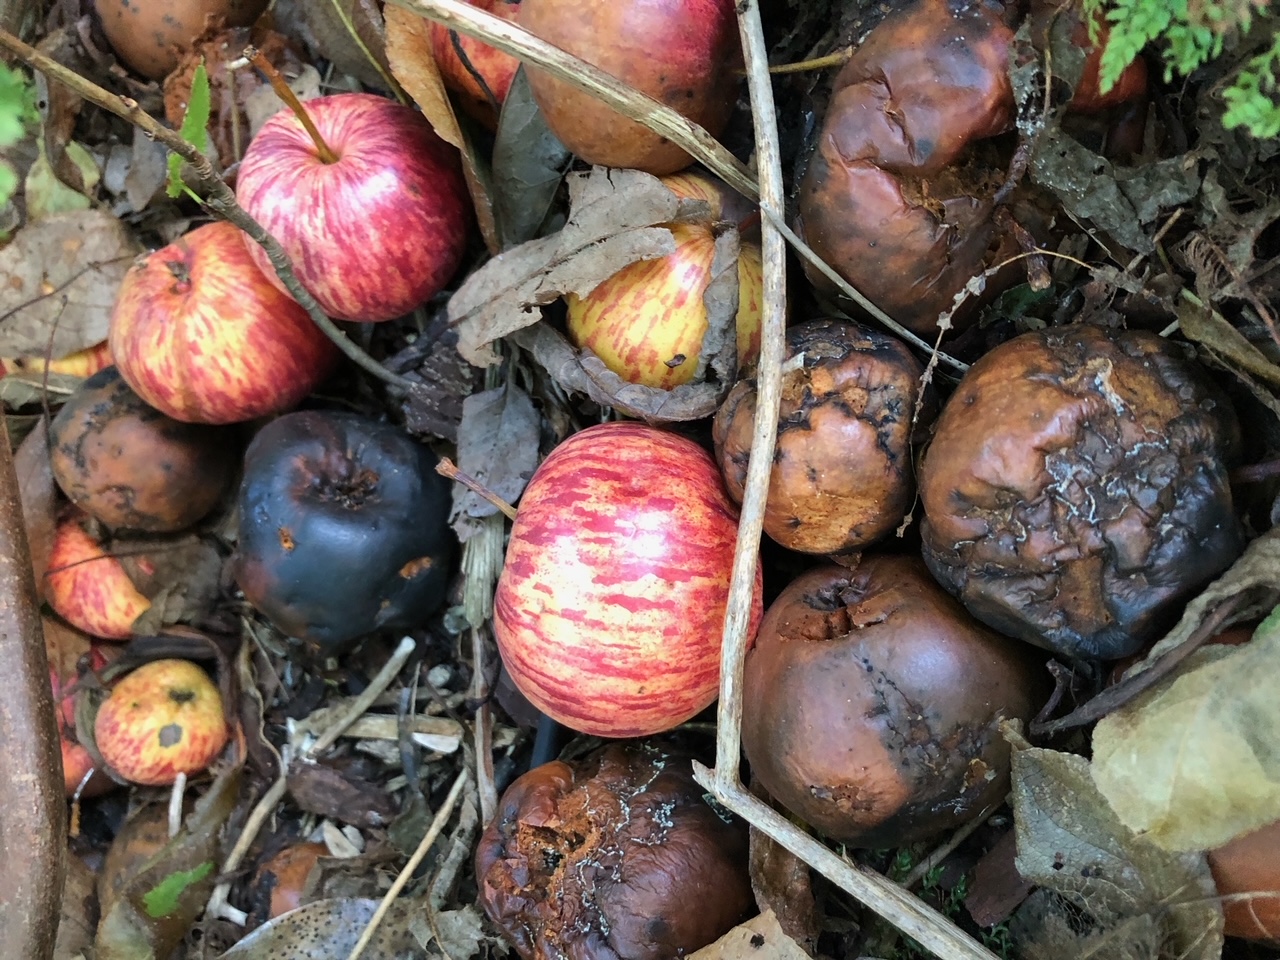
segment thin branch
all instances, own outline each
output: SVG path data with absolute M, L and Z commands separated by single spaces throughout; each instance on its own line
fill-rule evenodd
M 177 133 L 161 124 L 142 109 L 136 101 L 116 95 L 51 59 L 6 31 L 0 30 L 0 46 L 49 78 L 63 84 L 85 99 L 138 127 L 150 138 L 159 142 L 182 157 L 191 167 L 201 184 L 208 189 L 210 196 L 203 202 L 209 210 L 238 227 L 264 248 L 279 278 L 290 293 L 305 309 L 313 321 L 353 363 L 380 380 L 411 393 L 420 388 L 413 381 L 390 372 L 358 346 L 331 320 L 294 274 L 288 257 L 280 243 L 239 205 L 233 192 L 216 172 L 208 158 Z

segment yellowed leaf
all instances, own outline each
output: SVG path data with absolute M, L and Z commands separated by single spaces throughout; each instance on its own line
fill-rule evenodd
M 793 940 L 784 933 L 772 911 L 767 911 L 732 929 L 715 942 L 689 955 L 688 960 L 808 960 L 808 954 Z
M 1212 849 L 1238 836 L 1280 819 L 1280 698 L 1275 695 L 1275 664 L 1280 661 L 1280 612 L 1273 612 L 1245 646 L 1208 646 L 1193 653 L 1180 673 L 1164 680 L 1100 722 L 1094 731 L 1092 773 L 1094 782 L 1125 825 L 1166 849 L 1188 851 Z

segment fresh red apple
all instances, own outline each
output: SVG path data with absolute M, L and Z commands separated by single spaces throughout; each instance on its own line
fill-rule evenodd
M 717 698 L 721 643 L 737 530 L 737 516 L 711 455 L 689 439 L 632 421 L 591 426 L 558 445 L 535 472 L 520 503 L 494 600 L 494 629 L 503 660 L 518 689 L 543 712 L 577 731 L 598 736 L 637 738 L 672 728 L 693 716 Z M 761 580 L 758 572 L 749 625 L 753 635 L 762 613 Z
M 57 526 L 45 576 L 45 598 L 54 611 L 75 627 L 93 636 L 105 639 L 126 640 L 132 636 L 132 623 L 152 605 L 133 583 L 119 559 L 108 554 L 100 542 L 85 529 L 83 515 L 73 514 L 61 520 Z
M 217 424 L 239 422 L 282 412 L 296 405 L 324 379 L 337 363 L 338 350 L 294 299 L 281 291 L 253 260 L 242 231 L 227 222 L 216 222 L 197 228 L 166 247 L 138 259 L 129 270 L 120 286 L 110 323 L 109 347 L 123 378 L 146 403 L 178 421 Z
M 594 0 L 522 0 L 517 22 L 535 35 L 575 55 L 672 108 L 718 137 L 731 116 L 740 79 L 741 52 L 734 0 L 614 0 L 605 4 Z M 533 67 L 528 72 L 532 92 L 552 132 L 586 163 L 643 170 L 658 175 L 675 172 L 693 162 L 687 153 L 670 141 L 623 116 L 595 98 Z
M 459 265 L 467 243 L 470 203 L 456 150 L 437 137 L 427 120 L 414 109 L 371 94 L 340 94 L 308 101 L 305 106 L 321 137 L 338 159 L 327 164 L 297 116 L 283 110 L 267 121 L 246 150 L 237 180 L 237 200 L 282 244 L 301 283 L 332 317 L 362 322 L 390 320 L 411 311 L 445 286 Z M 279 284 L 263 249 L 250 242 L 251 257 Z
M 519 65 L 515 58 L 477 39 L 450 30 L 439 22 L 432 22 L 430 35 L 432 48 L 441 77 L 447 88 L 457 94 L 462 108 L 490 129 L 496 129 L 498 110 L 503 103 Z M 509 21 L 515 21 L 519 11 L 519 0 L 465 0 L 472 6 Z M 470 70 L 459 55 L 459 47 L 465 56 Z M 476 74 L 484 81 L 483 88 Z
M 204 770 L 218 756 L 229 738 L 221 695 L 216 685 L 200 667 L 186 660 L 167 659 L 149 662 L 130 673 L 116 685 L 98 711 L 93 730 L 97 746 L 105 762 L 123 778 L 137 784 L 157 786 L 171 785 L 179 773 L 194 774 Z
M 0 376 L 11 374 L 21 374 L 31 377 L 39 377 L 46 373 L 84 378 L 88 378 L 112 363 L 108 342 L 104 341 L 91 347 L 51 360 L 41 357 L 27 356 L 7 358 L 0 358 Z
M 567 294 L 567 329 L 575 345 L 591 349 L 609 369 L 629 382 L 666 390 L 688 382 L 694 377 L 709 324 L 703 296 L 711 280 L 716 240 L 709 226 L 698 224 L 669 225 L 676 243 L 676 251 L 659 259 L 634 262 L 603 282 L 584 298 Z M 736 321 L 739 364 L 753 363 L 759 353 L 762 317 L 762 260 L 759 246 L 743 242 L 738 260 L 739 304 Z

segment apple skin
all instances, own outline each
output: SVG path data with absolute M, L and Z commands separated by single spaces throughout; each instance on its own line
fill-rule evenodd
M 471 206 L 457 151 L 436 136 L 427 120 L 414 109 L 371 94 L 340 94 L 308 101 L 305 108 L 338 161 L 328 165 L 320 159 L 315 144 L 291 111 L 281 111 L 267 121 L 248 146 L 237 177 L 237 201 L 282 244 L 301 283 L 333 318 L 362 322 L 384 321 L 404 315 L 442 289 L 458 268 L 467 244 Z M 275 284 L 279 283 L 262 248 L 249 240 L 250 254 Z
M 100 543 L 84 529 L 81 515 L 73 514 L 60 521 L 56 529 L 45 577 L 45 598 L 54 611 L 71 625 L 95 637 L 112 640 L 129 640 L 132 636 L 132 623 L 152 605 L 137 589 L 118 559 L 107 554 Z
M 734 0 L 558 0 L 522 0 L 517 22 L 535 35 L 588 62 L 647 95 L 661 101 L 718 137 L 731 117 L 740 80 L 741 52 Z M 574 153 L 587 163 L 642 170 L 657 175 L 675 172 L 689 165 L 693 158 L 668 140 L 614 111 L 602 102 L 537 69 L 528 69 L 532 92 L 552 132 Z
M 1222 904 L 1226 935 L 1253 940 L 1280 942 L 1280 820 L 1237 838 L 1207 854 L 1208 863 L 1219 894 L 1225 896 L 1236 894 L 1256 894 L 1256 896 L 1227 901 Z
M 579 732 L 605 737 L 646 736 L 676 727 L 714 701 L 718 692 L 722 632 L 737 534 L 737 514 L 710 455 L 691 440 L 632 421 L 591 426 L 558 445 L 535 472 L 521 501 L 495 595 L 494 628 L 501 656 L 516 686 L 538 709 Z M 762 614 L 762 583 L 758 569 L 748 629 L 753 637 Z
M 251 258 L 244 234 L 230 223 L 216 222 L 197 228 L 166 247 L 138 259 L 128 271 L 120 287 L 110 322 L 109 349 L 123 378 L 146 403 L 174 419 L 191 423 L 228 424 L 275 414 L 292 408 L 327 377 L 338 361 L 338 350 L 295 300 L 276 287 Z
M 161 786 L 172 784 L 179 773 L 193 774 L 205 770 L 227 744 L 228 731 L 219 689 L 199 666 L 186 660 L 168 659 L 148 662 L 126 676 L 115 686 L 97 714 L 94 730 L 97 747 L 105 762 L 124 779 L 140 785 Z
M 447 88 L 457 94 L 460 104 L 466 112 L 491 130 L 496 129 L 498 117 L 486 93 L 459 57 L 448 28 L 437 22 L 431 22 L 430 34 L 432 48 L 441 77 Z M 458 43 L 471 65 L 482 78 L 501 108 L 520 63 L 515 58 L 477 39 L 458 33 Z M 509 21 L 515 21 L 519 11 L 519 0 L 465 0 L 469 5 Z
M 708 323 L 702 296 L 710 283 L 716 243 L 710 227 L 696 224 L 669 224 L 677 249 L 666 257 L 632 263 L 600 284 L 585 298 L 567 294 L 567 330 L 575 345 L 591 349 L 609 369 L 629 382 L 665 390 L 690 382 L 696 371 Z M 762 260 L 759 246 L 743 241 L 738 259 L 739 305 L 737 316 L 737 344 L 740 366 L 754 362 L 759 353 L 762 321 Z

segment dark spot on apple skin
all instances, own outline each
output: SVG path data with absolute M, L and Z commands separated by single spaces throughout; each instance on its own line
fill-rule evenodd
M 158 741 L 161 746 L 165 748 L 173 747 L 182 741 L 184 734 L 182 726 L 175 723 L 171 723 L 161 728 L 158 733 Z
M 194 692 L 187 690 L 169 690 L 168 695 L 169 699 L 176 703 L 181 704 L 192 702 L 195 698 Z

